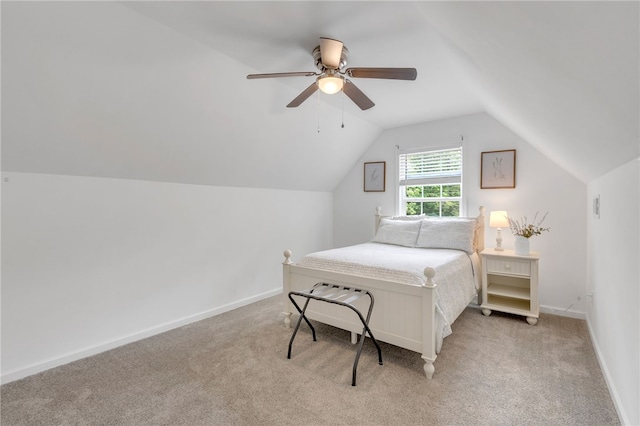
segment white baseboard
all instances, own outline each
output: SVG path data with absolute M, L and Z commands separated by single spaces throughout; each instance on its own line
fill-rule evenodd
M 584 312 L 567 309 L 564 309 L 550 306 L 542 305 L 540 308 L 540 312 L 550 314 L 568 317 L 579 319 L 586 320 L 586 313 Z M 479 304 L 477 300 L 477 296 L 474 296 L 469 306 L 474 307 L 479 307 Z
M 540 312 L 550 314 L 579 319 L 586 320 L 586 313 L 584 312 L 554 307 L 550 306 L 542 305 L 540 307 Z
M 282 293 L 282 288 L 278 288 L 270 291 L 196 314 L 163 324 L 113 340 L 77 351 L 52 359 L 23 368 L 5 373 L 0 378 L 0 383 L 4 384 L 30 376 L 37 373 L 109 350 L 192 323 L 230 311 L 235 309 Z
M 598 362 L 602 371 L 610 394 L 620 421 L 624 425 L 631 425 L 620 399 L 609 371 L 603 357 L 597 340 L 591 326 L 592 325 L 587 317 L 587 325 L 593 347 L 595 351 Z

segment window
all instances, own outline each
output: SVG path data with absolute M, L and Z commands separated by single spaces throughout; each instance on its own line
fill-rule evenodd
M 413 215 L 442 216 L 459 216 L 461 211 L 462 189 L 462 147 L 399 154 L 399 188 L 400 214 Z

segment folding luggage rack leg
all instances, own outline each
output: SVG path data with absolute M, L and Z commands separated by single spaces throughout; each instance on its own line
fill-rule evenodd
M 311 289 L 289 292 L 288 296 L 300 315 L 290 340 L 288 348 L 288 353 L 287 358 L 290 359 L 293 341 L 301 324 L 302 320 L 306 322 L 312 331 L 313 341 L 317 341 L 315 329 L 306 316 L 305 313 L 311 299 L 347 307 L 354 311 L 357 314 L 363 325 L 363 329 L 358 350 L 354 361 L 352 377 L 352 386 L 356 386 L 356 374 L 358 362 L 363 348 L 366 335 L 369 335 L 376 347 L 378 353 L 379 365 L 383 365 L 381 349 L 378 343 L 368 325 L 374 304 L 374 299 L 371 293 L 367 291 L 351 287 L 347 287 L 331 284 L 321 282 L 314 285 Z M 352 304 L 357 300 L 365 295 L 371 298 L 367 315 L 365 320 L 361 312 Z M 292 296 L 298 296 L 306 298 L 303 308 L 301 309 Z

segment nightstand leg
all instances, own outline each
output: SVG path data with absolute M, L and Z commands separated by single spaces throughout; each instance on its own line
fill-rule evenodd
M 537 324 L 538 320 L 537 318 L 533 317 L 527 317 L 526 319 L 529 324 L 532 325 L 532 326 Z
M 491 310 L 486 308 L 482 308 L 482 311 L 483 315 L 488 316 L 490 316 L 492 312 Z

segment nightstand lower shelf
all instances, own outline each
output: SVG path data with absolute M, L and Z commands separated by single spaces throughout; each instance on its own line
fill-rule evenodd
M 503 297 L 499 296 L 489 295 L 488 300 L 486 306 L 493 306 L 497 309 L 504 310 L 508 309 L 514 313 L 522 315 L 528 315 L 530 312 L 530 301 L 526 300 Z
M 523 300 L 530 301 L 530 291 L 528 287 L 518 287 L 511 285 L 498 284 L 490 283 L 487 289 L 487 293 L 489 297 L 493 296 Z

